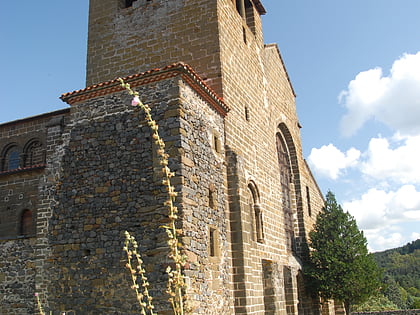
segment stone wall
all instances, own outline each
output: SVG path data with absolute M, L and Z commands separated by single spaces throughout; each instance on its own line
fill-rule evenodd
M 48 126 L 55 121 L 63 121 L 63 116 L 67 115 L 68 109 L 53 112 L 0 125 L 0 150 L 12 144 L 17 147 L 20 154 L 20 163 L 18 169 L 3 169 L 0 175 L 0 314 L 32 314 L 35 305 L 34 293 L 38 291 L 37 283 L 42 276 L 42 269 L 38 268 L 40 261 L 45 261 L 47 253 L 43 251 L 40 243 L 45 234 L 43 226 L 47 222 L 42 209 L 43 199 L 40 190 L 45 180 L 46 168 L 49 153 L 56 148 L 48 141 Z M 34 138 L 40 142 L 43 160 L 41 164 L 25 164 L 25 150 Z M 22 216 L 26 210 L 32 214 L 32 219 L 23 226 Z
M 156 0 L 152 1 L 136 0 L 130 8 L 124 8 L 124 1 L 118 0 L 90 0 L 87 72 L 87 86 L 109 80 L 119 76 L 126 76 L 156 68 L 160 68 L 181 61 L 190 64 L 217 92 L 221 92 L 220 83 L 221 78 L 219 57 L 217 53 L 219 49 L 217 22 L 216 1 L 199 0 L 189 1 L 176 1 Z
M 0 241 L 0 314 L 6 315 L 25 314 L 32 314 L 34 309 L 35 303 L 34 295 L 35 291 L 35 278 L 36 274 L 35 263 L 35 250 L 36 238 L 25 238 L 17 240 L 7 240 Z
M 220 39 L 220 58 L 222 66 L 222 74 L 223 98 L 232 109 L 226 119 L 226 137 L 228 172 L 228 181 L 233 239 L 232 245 L 234 285 L 240 289 L 236 291 L 236 314 L 255 313 L 263 313 L 267 307 L 264 295 L 264 278 L 262 260 L 268 261 L 279 266 L 279 272 L 273 274 L 286 279 L 285 270 L 289 273 L 290 281 L 285 282 L 282 294 L 278 296 L 279 302 L 274 304 L 278 313 L 303 311 L 309 314 L 315 309 L 310 298 L 303 295 L 305 291 L 298 288 L 304 285 L 301 279 L 302 262 L 308 233 L 322 207 L 322 196 L 302 156 L 299 120 L 296 113 L 295 96 L 286 70 L 276 45 L 264 45 L 260 17 L 255 7 L 253 13 L 255 29 L 250 28 L 243 20 L 229 0 L 219 0 L 218 5 L 218 12 Z M 288 214 L 282 206 L 286 197 L 281 190 L 280 173 L 276 141 L 276 134 L 281 134 L 286 143 L 292 178 L 290 185 L 291 210 Z M 258 207 L 262 215 L 264 239 L 259 241 L 252 237 L 256 225 L 254 212 L 250 210 L 248 192 L 250 185 L 258 192 Z M 286 228 L 291 226 L 293 231 L 293 246 L 288 246 L 289 235 Z M 307 190 L 310 195 L 311 216 L 309 216 Z
M 139 312 L 134 293 L 129 286 L 129 277 L 125 268 L 126 258 L 123 253 L 124 231 L 129 231 L 137 238 L 150 282 L 155 305 L 160 312 L 168 308 L 165 292 L 167 277 L 165 270 L 169 263 L 166 232 L 160 227 L 167 222 L 167 210 L 163 205 L 167 195 L 161 183 L 161 166 L 154 151 L 153 138 L 140 110 L 129 106 L 131 100 L 125 91 L 87 100 L 73 105 L 70 122 L 65 128 L 62 136 L 65 142 L 59 182 L 53 198 L 57 202 L 52 208 L 49 243 L 52 251 L 51 263 L 48 268 L 51 281 L 48 288 L 50 310 L 74 310 L 78 313 L 96 312 L 111 314 L 134 314 Z M 192 298 L 189 302 L 197 314 L 208 314 L 209 302 L 215 311 L 225 312 L 230 308 L 229 279 L 228 234 L 225 215 L 225 170 L 223 162 L 223 151 L 217 153 L 213 143 L 216 134 L 219 142 L 223 143 L 223 117 L 179 76 L 138 87 L 142 100 L 152 108 L 152 114 L 158 123 L 170 157 L 170 168 L 176 173 L 173 182 L 179 194 L 177 203 L 181 216 L 179 227 L 183 232 L 181 236 L 189 259 L 186 273 Z

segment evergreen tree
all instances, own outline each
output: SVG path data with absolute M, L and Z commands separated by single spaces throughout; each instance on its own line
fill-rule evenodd
M 379 288 L 380 272 L 372 255 L 368 253 L 366 239 L 363 234 L 358 228 L 354 219 L 349 213 L 345 212 L 337 202 L 333 193 L 329 191 L 326 196 L 326 201 L 322 212 L 318 215 L 315 227 L 309 234 L 310 239 L 309 243 L 310 249 L 309 261 L 305 269 L 305 274 L 309 277 L 312 289 L 319 293 L 322 298 L 335 300 L 343 302 L 347 313 L 350 314 L 350 306 L 364 301 Z

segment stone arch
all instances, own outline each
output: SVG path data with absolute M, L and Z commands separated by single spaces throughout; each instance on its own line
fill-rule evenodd
M 45 155 L 43 145 L 41 141 L 37 138 L 32 138 L 34 139 L 29 140 L 26 144 L 23 151 L 23 163 L 25 167 L 28 167 L 43 164 L 45 163 Z
M 248 188 L 250 195 L 249 205 L 251 213 L 253 225 L 252 233 L 256 240 L 258 242 L 262 243 L 264 240 L 263 216 L 260 204 L 260 195 L 259 191 L 255 182 L 251 180 L 248 184 Z
M 6 145 L 2 152 L 1 157 L 1 171 L 7 171 L 20 168 L 21 166 L 21 155 L 22 153 L 20 148 L 17 143 L 11 143 L 7 145 Z
M 279 123 L 276 134 L 276 141 L 282 188 L 285 225 L 288 249 L 294 252 L 300 252 L 300 236 L 305 234 L 300 230 L 295 231 L 295 211 L 299 222 L 297 225 L 299 230 L 303 226 L 303 208 L 301 194 L 301 185 L 298 158 L 295 144 L 292 136 L 288 128 L 285 123 Z M 293 210 L 292 203 L 293 198 L 296 204 L 296 209 Z

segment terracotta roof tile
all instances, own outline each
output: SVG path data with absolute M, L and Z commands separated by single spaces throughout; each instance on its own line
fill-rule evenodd
M 137 74 L 132 75 L 122 78 L 125 82 L 129 83 L 133 87 L 144 85 L 153 82 L 159 81 L 180 75 L 196 92 L 208 102 L 224 117 L 230 109 L 224 102 L 222 98 L 217 95 L 199 76 L 189 65 L 181 62 L 178 63 L 175 63 L 162 68 L 156 68 Z M 61 95 L 60 99 L 71 105 L 80 102 L 97 97 L 121 91 L 123 90 L 117 78 L 112 80 L 93 85 L 82 89 L 67 93 Z

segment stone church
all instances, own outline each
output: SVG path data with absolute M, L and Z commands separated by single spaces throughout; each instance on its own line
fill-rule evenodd
M 193 314 L 336 314 L 334 303 L 321 303 L 314 293 L 307 290 L 302 270 L 308 235 L 323 204 L 323 197 L 302 155 L 299 121 L 296 112 L 294 91 L 276 44 L 264 44 L 261 18 L 266 12 L 261 0 L 90 0 L 86 88 L 64 94 L 60 98 L 69 105 L 61 110 L 0 124 L 0 314 L 37 314 L 34 293 L 38 293 L 46 312 L 76 314 L 138 314 L 139 310 L 126 267 L 126 258 L 122 248 L 126 229 L 137 238 L 151 286 L 158 314 L 168 314 L 165 269 L 169 264 L 166 232 L 161 227 L 167 220 L 167 211 L 163 204 L 166 194 L 151 132 L 140 109 L 130 106 L 131 98 L 114 78 L 121 77 L 140 93 L 141 101 L 150 106 L 169 155 L 169 166 L 175 174 L 172 182 L 178 194 L 180 240 L 188 260 L 184 271 L 188 286 L 188 298 Z

